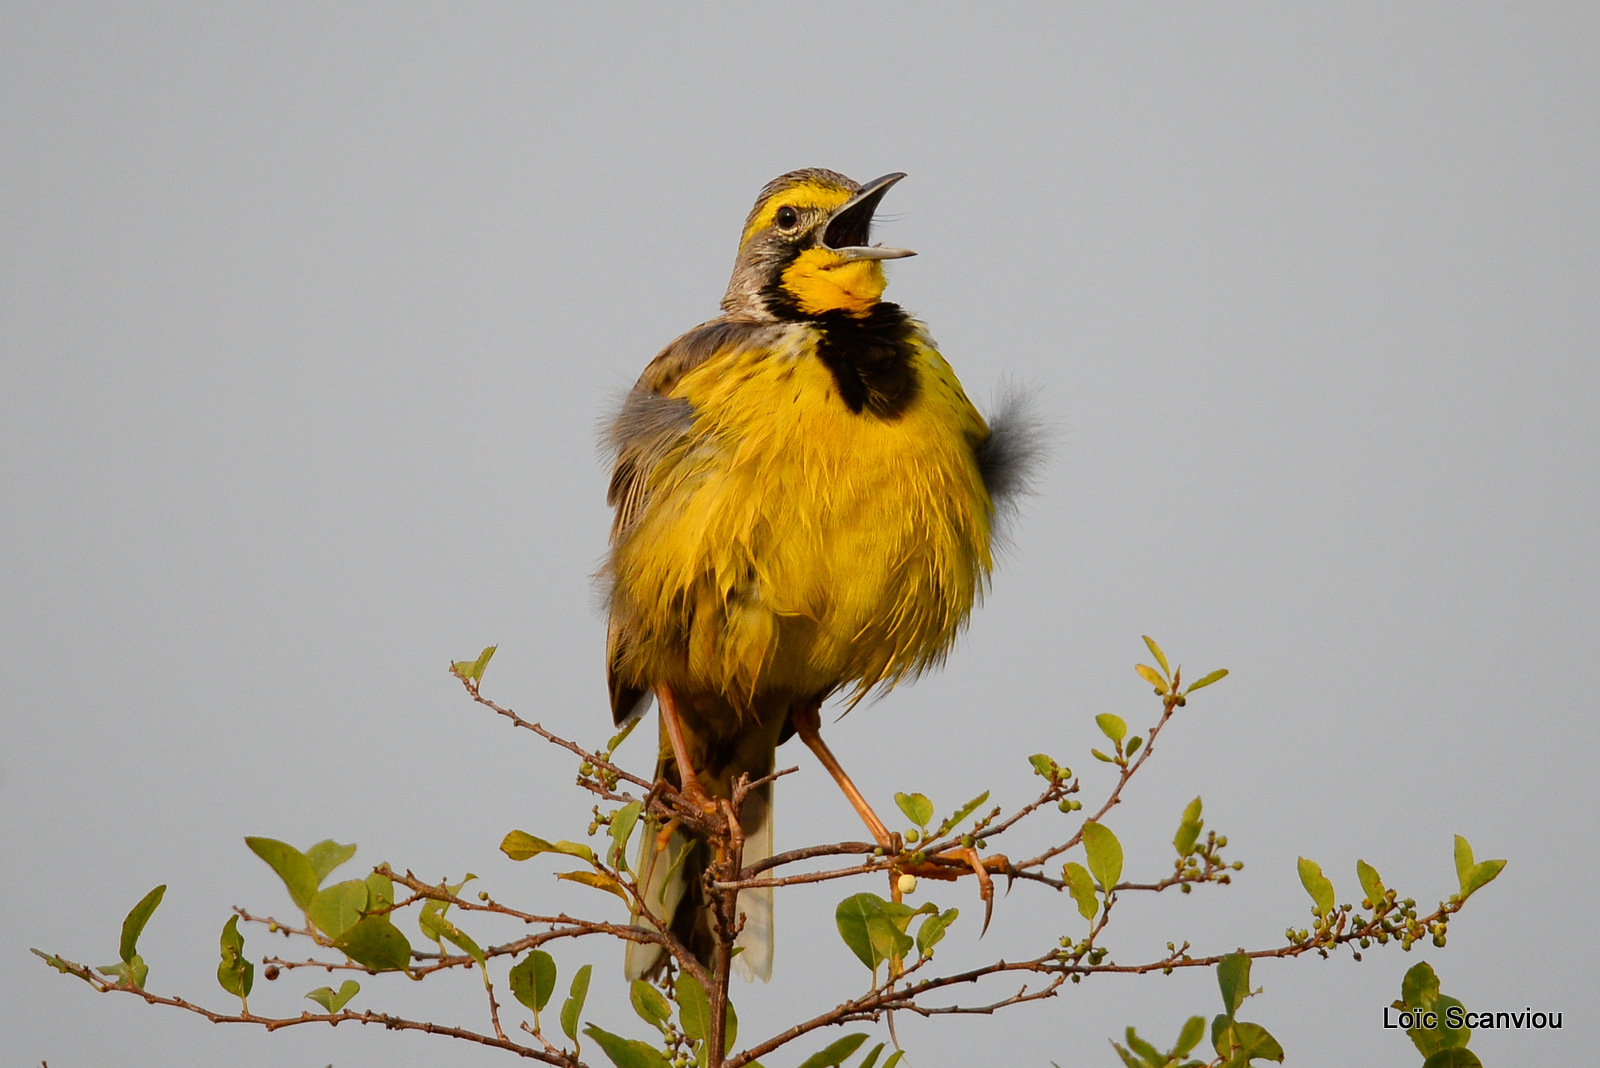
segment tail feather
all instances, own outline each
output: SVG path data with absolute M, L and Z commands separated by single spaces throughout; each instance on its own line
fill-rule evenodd
M 691 888 L 683 873 L 690 854 L 697 849 L 698 843 L 675 829 L 663 843 L 660 839 L 660 829 L 652 819 L 641 824 L 642 834 L 636 866 L 638 883 L 647 908 L 662 923 L 662 929 L 671 930 L 682 900 Z M 658 944 L 631 942 L 626 946 L 625 963 L 626 977 L 630 980 L 645 978 L 658 971 L 665 963 L 665 950 Z M 634 924 L 654 925 L 636 909 L 631 918 Z M 693 896 L 699 897 L 699 865 L 695 865 Z
M 661 842 L 660 828 L 651 821 L 644 822 L 636 868 L 643 898 L 651 914 L 707 964 L 713 948 L 708 909 L 703 896 L 704 844 L 676 828 Z M 746 979 L 770 980 L 773 954 L 773 890 L 769 888 L 741 891 L 737 905 L 744 924 L 735 940 L 735 968 Z M 739 819 L 745 838 L 743 861 L 747 865 L 773 855 L 772 783 L 751 792 Z M 628 943 L 625 958 L 625 976 L 630 980 L 652 977 L 666 965 L 666 952 L 659 944 Z M 654 927 L 653 922 L 635 911 L 631 922 Z
M 774 889 L 768 887 L 741 891 L 738 897 L 738 909 L 744 924 L 735 940 L 735 947 L 741 950 L 734 960 L 735 969 L 747 980 L 770 981 L 774 946 L 773 916 L 774 906 Z M 772 784 L 768 783 L 749 796 L 740 820 L 744 834 L 743 863 L 746 867 L 773 855 Z

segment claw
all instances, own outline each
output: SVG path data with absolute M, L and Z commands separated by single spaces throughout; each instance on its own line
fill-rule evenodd
M 992 873 L 1002 873 L 1014 880 L 1015 874 L 1008 858 L 1001 853 L 982 858 L 974 847 L 958 847 L 952 850 L 929 857 L 923 863 L 898 866 L 894 869 L 924 878 L 946 881 L 957 881 L 970 872 L 978 877 L 981 898 L 985 904 L 985 916 L 983 932 L 987 931 L 992 915 L 994 892 Z
M 980 937 L 985 934 L 992 918 L 994 894 L 993 882 L 983 860 L 974 847 L 963 847 L 960 852 L 977 876 L 980 889 L 980 895 L 985 905 L 985 916 L 983 926 L 980 932 Z

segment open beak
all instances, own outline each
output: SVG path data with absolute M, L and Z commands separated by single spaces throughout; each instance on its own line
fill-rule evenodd
M 835 211 L 822 233 L 822 245 L 842 255 L 847 261 L 862 260 L 882 260 L 912 256 L 917 253 L 908 249 L 869 245 L 871 224 L 879 202 L 891 186 L 907 175 L 896 171 L 866 183 L 858 194 Z

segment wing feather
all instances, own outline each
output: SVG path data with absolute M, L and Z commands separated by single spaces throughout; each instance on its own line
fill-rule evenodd
M 698 326 L 666 346 L 648 365 L 605 430 L 605 443 L 614 460 L 607 501 L 615 509 L 611 535 L 613 549 L 626 538 L 651 505 L 650 487 L 661 482 L 655 476 L 660 466 L 684 454 L 683 446 L 693 433 L 698 413 L 690 400 L 678 394 L 677 387 L 687 373 L 719 354 L 772 341 L 775 324 L 748 319 L 720 318 Z M 617 670 L 626 652 L 630 629 L 615 597 L 611 596 L 608 629 L 608 683 L 615 722 L 620 724 L 646 712 L 650 691 L 622 679 Z M 608 583 L 613 578 L 609 565 L 603 575 Z

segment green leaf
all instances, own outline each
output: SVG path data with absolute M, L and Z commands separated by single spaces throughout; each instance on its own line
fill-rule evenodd
M 306 911 L 314 924 L 331 939 L 336 939 L 357 922 L 368 907 L 369 887 L 365 880 L 348 880 L 318 891 Z
M 406 937 L 392 922 L 387 915 L 365 917 L 343 932 L 333 943 L 333 947 L 343 952 L 353 961 L 375 971 L 404 970 L 410 964 L 412 949 Z
M 1472 1051 L 1462 1048 L 1451 1048 L 1438 1051 L 1427 1058 L 1421 1068 L 1482 1068 L 1482 1063 Z
M 664 1033 L 671 1016 L 671 1007 L 666 998 L 651 984 L 643 980 L 635 979 L 630 985 L 630 1001 L 637 1015 L 646 1022 Z
M 148 920 L 160 903 L 167 886 L 162 884 L 148 892 L 128 913 L 122 925 L 119 956 L 124 963 L 130 963 L 137 954 L 137 942 Z
M 1067 889 L 1077 904 L 1080 914 L 1087 920 L 1093 920 L 1098 911 L 1099 905 L 1093 880 L 1088 870 L 1076 862 L 1067 862 L 1063 869 L 1063 878 L 1067 885 Z
M 418 923 L 423 933 L 437 942 L 449 941 L 471 957 L 482 967 L 485 962 L 485 954 L 475 941 L 443 914 L 448 904 L 431 899 L 424 907 L 418 918 Z
M 800 1063 L 799 1068 L 836 1068 L 852 1055 L 867 1039 L 867 1033 L 856 1033 L 842 1037 Z M 884 1068 L 890 1068 L 888 1063 Z
M 695 977 L 687 972 L 680 972 L 675 981 L 674 992 L 679 1011 L 680 1026 L 684 1034 L 692 1039 L 703 1041 L 708 1037 L 710 1017 L 709 999 L 703 987 Z
M 1454 835 L 1454 858 L 1461 889 L 1465 893 L 1469 875 L 1475 866 L 1473 851 L 1468 841 L 1462 835 Z
M 1376 869 L 1363 860 L 1358 859 L 1356 867 L 1359 882 L 1362 887 L 1365 897 L 1372 902 L 1372 908 L 1381 907 L 1384 902 L 1386 894 L 1386 889 Z
M 934 806 L 930 799 L 921 793 L 908 794 L 898 791 L 894 796 L 895 803 L 908 820 L 918 827 L 925 827 L 933 817 L 935 811 Z
M 1148 1068 L 1133 1053 L 1116 1043 L 1112 1042 L 1113 1047 L 1126 1068 Z
M 1120 743 L 1127 733 L 1127 726 L 1125 721 L 1119 716 L 1109 713 L 1103 713 L 1096 716 L 1096 722 L 1103 734 L 1114 743 Z
M 1172 842 L 1180 856 L 1187 856 L 1194 852 L 1199 834 L 1205 824 L 1201 817 L 1202 801 L 1200 797 L 1196 797 L 1185 809 L 1177 832 Z
M 944 936 L 948 927 L 959 916 L 959 910 L 954 908 L 927 917 L 919 926 L 916 938 L 916 946 L 919 956 L 926 957 L 930 955 L 932 949 Z
M 1131 1050 L 1139 1056 L 1151 1068 L 1163 1068 L 1168 1059 L 1150 1043 L 1138 1036 L 1134 1027 L 1130 1026 L 1125 1031 L 1125 1039 L 1128 1043 Z
M 513 995 L 518 1001 L 537 1015 L 548 1003 L 553 993 L 557 976 L 557 967 L 552 956 L 543 950 L 535 949 L 510 970 L 509 981 Z
M 620 729 L 607 743 L 605 748 L 608 753 L 614 754 L 617 749 L 629 736 L 637 725 L 641 722 L 643 717 L 639 717 L 629 722 Z
M 1470 1039 L 1471 1031 L 1467 1027 L 1448 1028 L 1446 1023 L 1450 1009 L 1462 1010 L 1462 1005 L 1457 999 L 1440 994 L 1437 976 L 1426 962 L 1420 962 L 1407 972 L 1402 983 L 1402 994 L 1405 1006 L 1414 1010 L 1432 1011 L 1438 1014 L 1438 1026 L 1433 1028 L 1411 1027 L 1406 1032 L 1419 1052 L 1427 1059 L 1438 1052 L 1464 1047 Z
M 485 668 L 497 649 L 497 645 L 485 647 L 475 661 L 468 661 L 452 662 L 450 670 L 459 677 L 465 680 L 479 681 L 483 676 Z
M 1460 887 L 1460 895 L 1463 901 L 1476 891 L 1497 877 L 1506 864 L 1505 859 L 1491 860 L 1475 864 L 1471 846 L 1463 836 L 1455 835 L 1455 859 Z
M 285 842 L 263 837 L 247 837 L 245 841 L 248 847 L 270 866 L 284 883 L 295 905 L 303 910 L 308 908 L 317 890 L 319 880 L 314 866 L 307 856 Z
M 1211 1038 L 1214 1050 L 1221 1056 L 1226 1056 L 1230 1048 L 1230 1040 L 1229 1029 L 1233 1021 L 1231 1013 L 1219 1014 L 1213 1018 L 1211 1028 Z
M 225 925 L 220 938 L 220 961 L 217 972 L 218 982 L 225 991 L 244 1000 L 250 993 L 253 983 L 253 964 L 243 956 L 244 939 L 238 930 L 238 915 L 233 915 Z
M 425 936 L 436 942 L 442 942 L 444 935 L 442 924 L 445 910 L 449 907 L 449 903 L 430 898 L 423 903 L 417 920 L 419 928 Z
M 1170 691 L 1170 687 L 1166 680 L 1153 668 L 1139 663 L 1136 667 L 1138 674 L 1154 687 L 1158 693 L 1165 695 Z
M 1437 975 L 1427 961 L 1422 961 L 1408 970 L 1403 977 L 1401 994 L 1404 1005 L 1409 1008 L 1431 1009 L 1439 996 L 1440 984 Z
M 987 790 L 969 801 L 952 816 L 948 822 L 951 828 L 956 827 L 979 807 L 988 800 L 991 793 Z
M 904 1049 L 896 1049 L 885 1062 L 883 1068 L 896 1068 L 905 1055 Z
M 857 1066 L 857 1068 L 873 1068 L 879 1056 L 884 1048 L 885 1044 L 881 1042 L 873 1047 Z
M 643 1041 L 627 1039 L 606 1031 L 591 1023 L 584 1028 L 584 1033 L 591 1037 L 617 1068 L 669 1068 L 669 1062 L 661 1052 Z
M 836 923 L 842 939 L 864 965 L 874 971 L 886 960 L 902 958 L 915 944 L 895 923 L 886 907 L 891 903 L 871 893 L 860 893 L 842 900 L 836 909 Z
M 135 953 L 129 960 L 96 969 L 104 975 L 113 977 L 138 989 L 143 989 L 148 973 L 148 967 L 141 956 Z
M 449 921 L 445 920 L 441 924 L 445 938 L 468 955 L 481 967 L 486 966 L 486 956 L 482 948 L 465 932 Z
M 1184 1057 L 1197 1046 L 1204 1036 L 1205 1032 L 1205 1019 L 1200 1016 L 1193 1016 L 1188 1019 L 1182 1029 L 1176 1043 L 1171 1052 L 1176 1057 Z
M 680 1026 L 684 1034 L 691 1038 L 702 1042 L 709 1038 L 711 1013 L 709 999 L 700 982 L 687 972 L 680 972 L 675 982 L 674 997 L 678 1005 Z M 731 1000 L 725 1002 L 724 1035 L 724 1054 L 731 1050 L 737 1034 L 738 1024 L 737 1015 Z
M 1470 1038 L 1471 1030 L 1464 1026 L 1452 1028 L 1447 1026 L 1450 1012 L 1453 1008 L 1464 1019 L 1464 1007 L 1460 1001 L 1442 993 L 1433 1006 L 1439 1014 L 1439 1026 L 1435 1033 L 1439 1037 L 1440 1049 L 1452 1049 L 1465 1047 Z
M 1141 748 L 1143 741 L 1140 736 L 1134 736 L 1128 740 L 1125 751 L 1126 756 L 1131 757 Z
M 596 872 L 574 871 L 557 873 L 556 878 L 563 880 L 572 881 L 614 894 L 625 903 L 630 903 L 627 895 L 621 884 L 614 877 Z
M 572 856 L 591 862 L 595 859 L 593 850 L 585 844 L 563 841 L 553 843 L 519 830 L 514 830 L 506 835 L 499 848 L 512 860 L 521 861 L 542 853 L 550 852 Z
M 1047 780 L 1059 777 L 1059 766 L 1056 761 L 1044 753 L 1032 754 L 1028 759 L 1031 765 L 1036 773 Z
M 912 918 L 921 915 L 937 915 L 938 909 L 932 902 L 925 902 L 914 909 L 910 905 L 879 898 L 880 905 L 884 918 L 901 932 L 907 932 Z
M 1119 841 L 1110 829 L 1097 822 L 1088 822 L 1082 827 L 1082 838 L 1087 854 L 1088 866 L 1104 891 L 1109 893 L 1120 880 L 1123 864 L 1123 851 Z
M 1115 763 L 1115 758 L 1108 755 L 1097 749 L 1091 749 L 1091 753 L 1093 757 L 1101 761 L 1109 763 Z
M 633 801 L 619 809 L 613 815 L 609 830 L 613 844 L 608 859 L 610 866 L 627 871 L 626 846 L 640 817 L 641 807 L 640 801 Z
M 1227 669 L 1218 669 L 1207 674 L 1188 686 L 1184 691 L 1185 695 L 1213 684 L 1230 674 Z
M 1304 887 L 1313 900 L 1317 916 L 1327 916 L 1335 909 L 1335 892 L 1331 883 L 1323 874 L 1318 864 L 1301 856 L 1298 860 L 1299 876 Z
M 568 1038 L 576 1042 L 578 1023 L 585 1003 L 593 965 L 585 964 L 576 973 L 570 988 L 569 994 L 560 1011 L 561 1028 Z
M 354 980 L 345 980 L 337 992 L 326 986 L 308 992 L 305 997 L 319 1004 L 330 1014 L 340 1012 L 360 990 L 360 984 Z
M 305 856 L 311 863 L 319 886 L 333 870 L 354 856 L 358 848 L 355 844 L 345 845 L 339 844 L 331 840 L 320 841 L 305 851 Z
M 1226 1017 L 1230 1019 L 1234 1016 L 1243 1000 L 1250 995 L 1249 980 L 1251 965 L 1251 959 L 1243 953 L 1234 953 L 1224 957 L 1217 966 L 1217 974 Z
M 368 902 L 366 907 L 368 912 L 383 912 L 393 908 L 394 900 L 394 883 L 389 877 L 379 872 L 375 871 L 368 874 L 364 880 L 368 893 Z
M 1171 671 L 1167 658 L 1161 649 L 1151 637 L 1144 635 L 1143 639 L 1152 655 L 1160 666 L 1163 673 L 1170 677 Z
M 49 954 L 35 948 L 30 948 L 30 952 L 41 958 L 50 966 L 63 974 L 73 974 L 73 970 L 70 964 L 57 956 Z
M 1283 1050 L 1276 1040 L 1261 1026 L 1253 1023 L 1235 1021 L 1228 1024 L 1223 1033 L 1224 1048 L 1219 1048 L 1217 1053 L 1228 1058 L 1228 1065 L 1248 1065 L 1255 1057 L 1280 1062 L 1284 1059 Z

